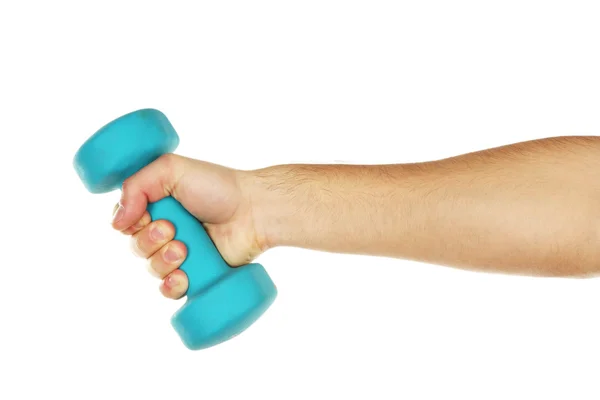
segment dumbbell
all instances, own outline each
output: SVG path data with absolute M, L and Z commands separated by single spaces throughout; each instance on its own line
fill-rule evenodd
M 257 263 L 253 263 L 238 267 L 231 267 L 223 259 L 201 223 L 172 197 L 166 197 L 156 202 L 150 203 L 147 208 L 152 220 L 169 220 L 175 227 L 175 238 L 187 246 L 187 257 L 179 268 L 186 273 L 189 282 L 184 305 L 171 316 L 171 324 L 187 348 L 191 350 L 199 350 L 219 344 L 240 334 L 261 317 L 274 301 L 277 295 L 277 289 L 263 266 Z M 87 190 L 93 194 L 104 193 L 121 189 L 123 182 L 129 177 L 164 154 L 173 153 L 179 144 L 179 137 L 171 123 L 163 113 L 155 109 L 141 109 L 122 116 L 105 125 L 88 138 L 78 150 L 73 161 L 74 168 Z

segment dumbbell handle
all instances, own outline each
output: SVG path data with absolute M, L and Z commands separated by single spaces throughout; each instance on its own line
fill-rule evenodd
M 177 200 L 169 196 L 148 205 L 147 209 L 153 221 L 158 220 L 167 220 L 175 226 L 175 240 L 181 241 L 187 248 L 187 256 L 180 268 L 187 276 L 189 284 L 186 294 L 189 298 L 193 296 L 215 282 L 221 277 L 232 269 L 224 260 L 199 220 L 189 213 Z

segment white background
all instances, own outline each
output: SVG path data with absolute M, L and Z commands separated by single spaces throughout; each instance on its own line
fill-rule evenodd
M 338 399 L 353 397 L 365 399 L 599 399 L 600 280 L 538 279 L 474 273 L 401 260 L 329 254 L 297 249 L 276 249 L 259 257 L 278 286 L 280 295 L 268 313 L 242 335 L 222 345 L 199 352 L 185 350 L 169 324 L 170 315 L 184 302 L 163 299 L 143 263 L 130 253 L 127 239 L 109 228 L 110 213 L 120 194 L 92 195 L 86 192 L 70 164 L 79 145 L 100 126 L 124 113 L 150 106 L 164 111 L 181 135 L 180 154 L 245 169 L 290 162 L 388 163 L 430 160 L 513 142 L 556 135 L 600 135 L 600 10 L 594 1 L 273 1 L 154 2 L 150 1 L 3 1 L 0 6 L 0 107 L 2 147 L 2 271 L 0 295 L 0 399 Z

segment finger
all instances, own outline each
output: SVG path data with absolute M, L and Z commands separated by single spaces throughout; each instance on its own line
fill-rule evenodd
M 145 227 L 151 222 L 151 217 L 148 211 L 145 211 L 141 219 L 135 223 L 135 224 L 121 232 L 124 234 L 128 235 L 132 235 L 138 232 Z
M 152 222 L 131 237 L 131 246 L 134 253 L 143 258 L 148 258 L 174 238 L 175 232 L 175 228 L 171 222 L 164 220 L 158 220 Z
M 149 269 L 151 274 L 161 279 L 163 279 L 172 272 L 176 270 L 183 262 L 187 254 L 187 250 L 185 246 L 182 242 L 173 240 L 152 255 L 149 259 Z
M 188 281 L 187 276 L 182 270 L 178 269 L 167 276 L 161 283 L 159 287 L 160 292 L 166 297 L 175 300 L 179 299 L 184 296 L 188 288 Z
M 183 157 L 176 156 L 172 154 L 167 154 L 160 157 L 124 181 L 119 205 L 115 211 L 112 223 L 113 228 L 122 231 L 128 228 L 141 219 L 148 203 L 157 201 L 168 196 L 173 192 L 174 188 L 182 173 Z

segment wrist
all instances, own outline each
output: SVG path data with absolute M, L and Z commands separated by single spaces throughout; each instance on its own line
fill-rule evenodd
M 278 184 L 282 184 L 277 167 L 266 167 L 268 168 L 246 171 L 238 171 L 238 180 L 241 192 L 248 206 L 252 223 L 254 240 L 261 252 L 279 246 L 283 244 L 282 233 L 285 229 L 287 211 L 285 210 L 286 204 L 282 199 L 276 188 Z
M 254 225 L 256 240 L 262 251 L 279 246 L 302 246 L 306 244 L 311 227 L 315 223 L 314 218 L 317 213 L 314 209 L 321 201 L 319 194 L 320 181 L 313 167 L 305 165 L 276 165 L 260 169 L 244 172 L 241 181 L 243 186 L 242 190 L 249 203 Z

